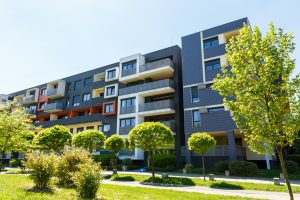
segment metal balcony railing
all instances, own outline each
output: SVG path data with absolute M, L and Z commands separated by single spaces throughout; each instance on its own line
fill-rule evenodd
M 120 110 L 120 114 L 125 114 L 134 113 L 136 109 L 135 110 L 135 106 L 130 106 L 128 107 L 121 107 Z
M 171 122 L 167 121 L 165 122 L 161 122 L 172 130 L 170 131 L 175 131 L 175 126 L 176 128 L 175 123 L 176 122 Z
M 58 91 L 57 88 L 53 88 L 51 89 L 47 89 L 46 92 L 46 96 L 49 96 L 56 95 Z
M 144 65 L 139 66 L 139 71 L 140 73 L 143 72 L 156 69 L 164 67 L 169 66 L 173 68 L 173 64 L 171 60 L 169 58 L 165 58 L 165 59 L 160 60 L 148 63 L 147 63 Z
M 131 68 L 133 69 L 123 70 L 122 69 L 121 76 L 122 77 L 123 77 L 131 75 L 136 74 L 136 68 Z
M 63 110 L 63 104 L 61 103 L 56 102 L 54 103 L 46 104 L 44 108 L 44 111 L 59 110 Z
M 130 130 L 134 128 L 134 126 L 126 126 L 124 127 L 120 127 L 119 131 L 119 135 L 128 135 L 130 131 Z
M 161 101 L 157 101 L 148 103 L 140 104 L 139 107 L 139 112 L 143 112 L 148 111 L 156 110 L 169 108 L 174 109 L 174 101 L 172 100 L 163 100 Z
M 138 85 L 127 87 L 119 89 L 119 95 L 123 95 L 135 93 L 156 89 L 167 87 L 172 87 L 173 89 L 173 81 L 169 79 L 165 79 L 163 80 L 162 80 L 146 83 Z

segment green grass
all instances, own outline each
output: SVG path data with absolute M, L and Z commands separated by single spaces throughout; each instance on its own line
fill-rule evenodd
M 151 179 L 149 175 L 143 175 L 123 174 L 119 174 L 117 178 L 109 177 L 111 176 L 107 176 L 104 178 L 110 178 L 111 180 L 126 181 L 152 182 L 152 181 L 156 183 L 173 184 L 181 185 L 198 186 L 205 186 L 213 188 L 226 189 L 252 190 L 268 191 L 281 192 L 287 192 L 287 188 L 285 185 L 277 186 L 276 186 L 272 184 L 265 184 L 249 183 L 243 182 L 223 181 L 219 180 L 213 181 L 208 181 L 210 180 L 205 181 L 201 179 L 197 178 L 186 178 L 174 177 L 166 178 L 162 179 L 157 176 L 154 180 Z M 298 186 L 293 186 L 293 191 L 296 193 L 300 193 L 300 187 Z
M 230 196 L 214 195 L 210 195 L 198 193 L 181 192 L 181 191 L 164 190 L 148 188 L 142 188 L 121 186 L 105 184 L 101 184 L 98 194 L 103 200 L 153 200 L 151 199 L 160 200 L 199 200 L 203 199 L 210 200 L 215 200 L 219 199 L 226 200 L 232 199 L 239 200 L 250 199 L 248 198 L 236 197 Z M 26 176 L 22 175 L 0 175 L 0 199 L 11 200 L 35 200 L 39 199 L 46 200 L 71 200 L 78 199 L 76 192 L 74 188 L 59 188 L 53 185 L 52 186 L 53 189 L 48 191 L 43 192 L 39 192 L 32 189 L 33 185 L 32 181 Z

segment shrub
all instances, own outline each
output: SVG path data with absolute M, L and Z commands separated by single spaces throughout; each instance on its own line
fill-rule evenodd
M 4 166 L 2 161 L 0 161 L 0 173 L 4 168 Z
M 176 159 L 174 155 L 170 154 L 162 153 L 164 154 L 155 154 L 151 157 L 151 161 L 155 167 L 162 168 L 172 165 L 176 165 Z
M 255 175 L 257 172 L 258 168 L 256 164 L 250 162 L 244 161 L 231 161 L 229 165 L 229 170 L 231 175 Z
M 49 185 L 49 183 L 53 175 L 54 175 L 55 165 L 57 157 L 53 154 L 46 154 L 39 152 L 30 152 L 26 154 L 26 158 L 25 166 L 31 170 L 29 171 L 30 175 L 29 177 L 33 180 L 37 189 L 46 189 Z
M 9 162 L 9 166 L 12 167 L 21 167 L 22 165 L 22 163 L 20 159 L 12 158 Z
M 102 148 L 104 141 L 106 137 L 104 133 L 97 130 L 85 130 L 85 131 L 78 133 L 72 138 L 72 144 L 73 144 L 77 147 L 83 148 L 89 151 L 90 152 L 94 151 L 94 150 Z
M 123 161 L 123 165 L 128 166 L 128 165 L 132 165 L 132 160 L 129 158 L 125 158 Z
M 79 164 L 89 163 L 93 163 L 89 153 L 86 151 L 82 149 L 71 149 L 70 147 L 66 147 L 64 151 L 57 163 L 56 173 L 55 173 L 59 181 L 59 183 L 65 186 L 72 185 L 73 183 L 72 179 L 72 175 L 73 173 L 78 171 L 79 169 Z
M 288 157 L 287 155 L 287 160 L 291 160 L 297 162 L 299 167 L 300 165 L 300 155 L 289 155 Z
M 102 176 L 101 175 L 101 171 L 102 171 L 100 167 L 94 163 L 87 163 L 79 165 L 79 171 L 75 172 L 72 178 L 76 186 L 77 191 L 80 197 L 85 198 L 90 198 L 92 199 L 96 197 L 96 194 L 99 187 Z
M 294 161 L 290 160 L 286 160 L 285 162 L 287 171 L 289 172 L 287 173 L 296 173 L 298 170 L 298 164 Z
M 93 155 L 92 157 L 95 162 L 101 162 L 101 166 L 110 166 L 111 164 L 111 160 L 117 159 L 116 158 L 116 156 L 112 154 L 105 154 L 103 155 Z
M 189 163 L 187 163 L 186 165 L 185 163 L 185 168 L 188 173 L 194 172 L 193 171 L 194 167 L 193 164 Z
M 229 160 L 224 160 L 226 161 L 221 161 L 217 162 L 214 166 L 216 171 L 218 172 L 222 172 L 223 173 L 226 171 L 224 170 L 229 170 L 229 166 L 230 162 Z

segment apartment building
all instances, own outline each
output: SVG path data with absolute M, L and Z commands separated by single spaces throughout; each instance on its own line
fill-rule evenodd
M 267 155 L 259 155 L 251 151 L 248 147 L 239 129 L 232 119 L 232 114 L 223 104 L 223 97 L 211 89 L 214 79 L 218 73 L 221 73 L 221 64 L 227 65 L 225 57 L 225 46 L 229 41 L 230 38 L 238 36 L 240 30 L 244 23 L 249 24 L 248 18 L 243 18 L 232 22 L 208 29 L 182 37 L 182 52 L 183 68 L 182 66 L 183 88 L 184 118 L 184 125 L 185 141 L 192 133 L 199 132 L 207 132 L 213 136 L 217 141 L 217 146 L 206 153 L 207 161 L 208 165 L 212 166 L 216 162 L 220 160 L 247 160 L 255 162 L 262 166 L 266 166 L 266 159 L 269 166 L 271 158 Z M 190 163 L 200 164 L 199 155 L 191 152 L 186 149 L 186 162 Z

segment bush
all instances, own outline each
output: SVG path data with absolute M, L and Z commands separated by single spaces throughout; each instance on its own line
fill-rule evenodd
M 12 158 L 9 162 L 9 166 L 12 167 L 22 167 L 22 164 L 21 160 L 14 158 Z
M 298 164 L 294 161 L 290 160 L 286 160 L 285 162 L 287 171 L 289 173 L 297 173 L 298 169 Z
M 125 158 L 123 161 L 123 165 L 128 166 L 128 165 L 132 165 L 132 160 L 129 158 Z
M 217 162 L 214 166 L 216 171 L 218 172 L 222 172 L 223 173 L 226 171 L 224 170 L 229 170 L 229 166 L 230 162 L 229 160 L 224 160 L 226 161 L 221 161 Z
M 163 168 L 164 168 L 171 165 L 176 165 L 176 159 L 174 155 L 170 154 L 162 153 L 164 154 L 155 154 L 152 156 L 151 157 L 151 162 L 153 162 L 154 167 Z
M 298 166 L 300 166 L 300 155 L 289 155 L 288 157 L 287 155 L 287 160 L 289 160 L 294 161 L 298 163 Z
M 87 163 L 79 165 L 79 171 L 75 172 L 72 178 L 76 186 L 77 192 L 78 192 L 80 197 L 85 198 L 90 198 L 92 199 L 96 197 L 96 195 L 98 188 L 99 188 L 101 179 L 102 179 L 101 172 L 102 171 L 100 167 L 94 163 Z
M 186 165 L 185 163 L 185 168 L 188 174 L 189 173 L 193 172 L 194 167 L 193 164 L 189 163 L 187 163 Z
M 243 161 L 231 161 L 229 165 L 229 170 L 231 175 L 244 175 L 248 176 L 250 175 L 254 175 L 256 174 L 258 169 L 257 165 L 251 162 Z
M 50 154 L 50 155 L 38 152 L 31 152 L 26 154 L 26 158 L 25 166 L 31 170 L 29 171 L 30 175 L 29 177 L 33 180 L 37 189 L 45 189 L 49 186 L 49 182 L 54 174 L 55 168 L 54 162 L 55 164 L 57 158 L 54 154 Z
M 163 168 L 157 168 L 157 171 L 164 172 L 172 172 L 176 170 L 176 167 L 172 165 L 168 166 L 167 166 Z
M 0 161 L 0 173 L 4 168 L 4 166 L 2 161 Z
M 111 166 L 111 161 L 112 159 L 116 159 L 116 156 L 112 154 L 105 154 L 103 155 L 93 155 L 93 157 L 92 157 L 95 162 L 101 162 L 101 166 Z
M 55 173 L 59 181 L 59 183 L 65 186 L 71 185 L 73 184 L 72 177 L 73 173 L 77 172 L 79 169 L 79 165 L 81 164 L 88 163 L 92 163 L 93 161 L 90 156 L 90 154 L 86 151 L 82 149 L 71 149 L 70 147 L 66 147 L 64 151 L 57 163 L 56 173 Z

